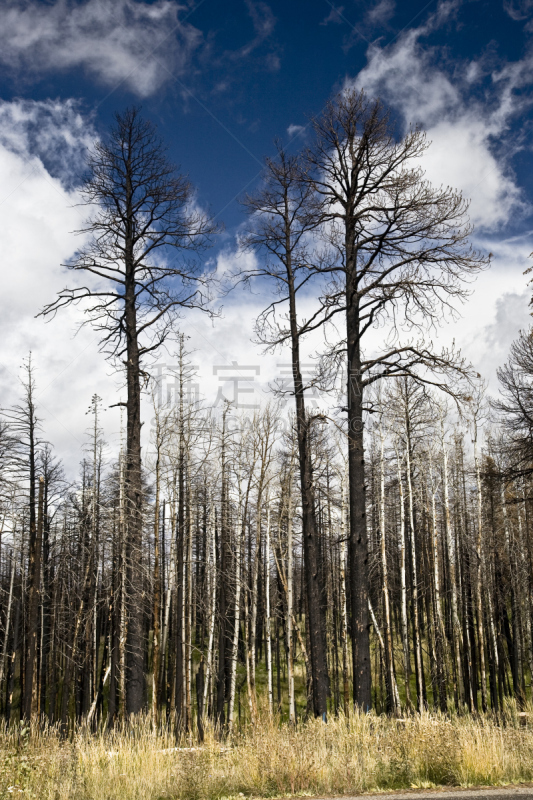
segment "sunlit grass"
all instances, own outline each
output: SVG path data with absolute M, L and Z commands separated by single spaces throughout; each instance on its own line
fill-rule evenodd
M 375 714 L 333 718 L 325 725 L 319 721 L 302 722 L 295 728 L 262 715 L 260 725 L 246 727 L 227 741 L 217 736 L 209 726 L 202 746 L 184 735 L 178 743 L 173 732 L 166 729 L 155 731 L 148 716 L 118 730 L 93 734 L 79 726 L 67 741 L 61 741 L 57 728 L 13 727 L 0 738 L 0 797 L 24 796 L 54 800 L 185 800 L 327 794 L 448 785 L 464 786 L 528 782 L 533 780 L 533 724 L 524 724 L 511 703 L 502 718 L 461 716 L 446 717 L 429 713 L 399 721 Z

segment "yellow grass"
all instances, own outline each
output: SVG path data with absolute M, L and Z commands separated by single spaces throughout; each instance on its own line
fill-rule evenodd
M 371 714 L 330 720 L 327 725 L 315 720 L 294 728 L 265 719 L 234 736 L 232 741 L 219 741 L 210 728 L 201 747 L 185 739 L 177 743 L 171 732 L 153 732 L 149 719 L 142 719 L 132 726 L 112 733 L 92 735 L 80 727 L 68 742 L 61 742 L 57 730 L 19 727 L 0 737 L 0 797 L 31 797 L 49 800 L 197 800 L 208 798 L 276 797 L 293 794 L 306 795 L 330 794 L 445 785 L 460 786 L 525 782 L 533 781 L 533 722 L 524 726 L 511 705 L 502 720 L 457 716 L 449 718 L 430 713 L 412 717 L 402 722 Z

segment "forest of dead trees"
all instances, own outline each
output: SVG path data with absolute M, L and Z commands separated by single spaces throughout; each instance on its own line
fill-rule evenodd
M 143 477 L 143 546 L 134 556 L 143 567 L 142 606 L 135 610 L 142 622 L 145 676 L 144 705 L 160 722 L 177 719 L 186 729 L 201 730 L 206 718 L 230 729 L 265 712 L 296 720 L 313 713 L 296 444 L 293 419 L 283 422 L 274 404 L 245 417 L 227 405 L 219 416 L 182 396 L 170 406 L 154 406 L 154 425 Z M 510 476 L 509 465 L 514 458 L 503 436 L 487 426 L 486 409 L 471 402 L 460 417 L 437 396 L 408 378 L 398 378 L 375 401 L 367 439 L 367 491 L 373 703 L 377 711 L 399 714 L 411 709 L 500 709 L 508 696 L 522 704 L 530 698 L 533 669 L 533 485 L 529 469 Z M 25 396 L 18 407 L 6 413 L 2 430 L 3 532 L 0 556 L 0 710 L 6 722 L 33 713 L 67 725 L 69 718 L 112 721 L 125 716 L 126 622 L 129 616 L 124 497 L 124 454 L 110 460 L 98 423 L 100 399 L 92 398 L 92 424 L 78 482 L 70 486 L 43 435 L 34 403 L 33 366 L 28 364 Z M 321 418 L 310 437 L 318 538 L 320 599 L 325 617 L 329 714 L 350 713 L 353 683 L 347 567 L 347 465 L 345 437 L 338 423 Z
M 430 186 L 419 163 L 429 144 L 417 128 L 400 137 L 383 104 L 359 92 L 344 92 L 311 121 L 312 144 L 300 154 L 288 155 L 279 144 L 255 191 L 242 200 L 248 220 L 239 233 L 239 252 L 254 251 L 246 270 L 240 261 L 222 283 L 198 258 L 219 231 L 197 206 L 191 184 L 168 160 L 154 127 L 134 108 L 116 116 L 116 127 L 88 153 L 88 176 L 79 192 L 89 214 L 82 247 L 65 266 L 84 281 L 65 289 L 40 312 L 46 317 L 78 303 L 101 338 L 102 353 L 125 374 L 126 396 L 125 419 L 118 456 L 104 440 L 100 422 L 103 400 L 92 396 L 91 423 L 77 481 L 68 480 L 43 431 L 36 399 L 37 368 L 27 359 L 20 403 L 2 411 L 0 426 L 0 713 L 6 723 L 37 718 L 58 723 L 65 732 L 74 720 L 109 726 L 145 711 L 159 724 L 201 735 L 208 721 L 224 734 L 267 713 L 290 720 L 371 710 L 397 715 L 428 708 L 499 712 L 510 696 L 521 706 L 533 699 L 533 469 L 532 333 L 521 333 L 500 373 L 500 399 L 485 400 L 481 379 L 454 348 L 435 350 L 428 335 L 467 293 L 465 286 L 490 260 L 471 247 L 468 205 L 454 189 Z M 216 316 L 212 298 L 253 282 L 266 303 L 256 322 L 255 339 L 270 350 L 286 346 L 291 355 L 292 383 L 274 390 L 271 403 L 245 416 L 230 402 L 217 410 L 191 398 L 185 389 L 191 377 L 183 317 L 197 311 Z M 165 405 L 149 361 L 164 343 L 176 352 L 175 397 Z M 304 380 L 301 359 L 302 341 L 318 331 L 323 342 L 313 378 Z M 323 410 L 308 407 L 305 393 L 315 386 L 331 394 Z M 153 406 L 150 436 L 141 437 L 142 392 Z M 279 402 L 280 393 L 295 400 L 292 413 Z M 385 328 L 380 346 L 371 336 Z

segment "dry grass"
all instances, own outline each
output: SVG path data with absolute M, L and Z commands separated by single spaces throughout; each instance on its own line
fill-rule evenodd
M 175 738 L 168 732 L 153 732 L 148 719 L 141 720 L 133 727 L 112 733 L 91 735 L 81 727 L 69 742 L 61 742 L 56 729 L 12 729 L 0 739 L 0 797 L 24 796 L 50 800 L 198 800 L 205 798 L 276 797 L 290 795 L 334 794 L 413 787 L 515 783 L 533 781 L 533 727 L 521 725 L 515 709 L 510 705 L 503 720 L 462 716 L 450 718 L 428 713 L 399 722 L 370 714 L 332 720 L 326 725 L 316 720 L 294 728 L 266 720 L 254 728 L 250 727 L 222 745 L 209 729 L 202 748 L 177 750 Z M 179 745 L 185 748 L 194 743 L 183 740 Z

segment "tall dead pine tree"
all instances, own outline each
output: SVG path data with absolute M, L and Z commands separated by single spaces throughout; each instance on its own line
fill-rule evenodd
M 199 251 L 215 228 L 204 215 L 191 209 L 192 186 L 167 159 L 165 149 L 152 124 L 142 118 L 138 108 L 132 108 L 117 116 L 107 141 L 96 142 L 88 158 L 89 176 L 81 190 L 84 201 L 94 211 L 82 233 L 89 236 L 88 244 L 65 266 L 82 274 L 82 286 L 64 289 L 41 313 L 47 317 L 62 308 L 82 301 L 87 320 L 102 334 L 101 347 L 109 358 L 121 362 L 125 368 L 127 391 L 127 430 L 125 460 L 126 570 L 127 576 L 126 713 L 137 713 L 142 709 L 145 696 L 143 624 L 141 613 L 143 602 L 142 546 L 143 537 L 141 465 L 141 377 L 144 357 L 163 343 L 173 330 L 181 308 L 206 308 L 206 279 L 191 264 L 190 251 Z M 179 260 L 179 250 L 188 252 L 190 258 Z
M 264 259 L 258 268 L 240 275 L 240 279 L 249 280 L 253 277 L 267 277 L 275 283 L 278 295 L 258 317 L 256 330 L 261 341 L 270 347 L 281 344 L 290 344 L 298 451 L 301 494 L 305 587 L 307 603 L 312 677 L 312 700 L 315 715 L 326 718 L 329 684 L 328 680 L 325 615 L 321 604 L 322 586 L 315 502 L 315 493 L 310 441 L 313 419 L 305 404 L 306 383 L 303 377 L 301 358 L 301 339 L 322 324 L 322 315 L 302 321 L 298 316 L 297 299 L 299 292 L 304 293 L 315 273 L 307 246 L 307 239 L 316 226 L 318 219 L 314 191 L 305 180 L 299 159 L 288 155 L 278 147 L 278 160 L 267 159 L 263 175 L 264 185 L 254 196 L 249 196 L 243 201 L 251 221 L 243 243 L 258 252 Z M 281 302 L 287 304 L 287 317 L 281 320 L 276 313 Z
M 25 377 L 23 380 L 24 396 L 21 404 L 3 413 L 14 441 L 13 464 L 14 473 L 27 489 L 27 499 L 29 530 L 28 553 L 27 643 L 25 653 L 22 690 L 21 716 L 28 721 L 37 711 L 37 678 L 38 658 L 39 616 L 41 596 L 41 574 L 43 483 L 39 481 L 39 493 L 37 499 L 37 460 L 39 447 L 43 444 L 40 435 L 40 422 L 37 416 L 35 401 L 35 388 L 34 369 L 30 352 L 28 359 L 24 364 Z
M 423 133 L 413 129 L 397 140 L 391 120 L 379 101 L 370 100 L 363 91 L 346 91 L 335 98 L 313 122 L 315 140 L 306 157 L 308 179 L 322 202 L 323 235 L 331 254 L 327 264 L 328 283 L 322 300 L 326 317 L 331 318 L 335 308 L 343 315 L 344 331 L 341 341 L 333 346 L 332 355 L 347 364 L 348 470 L 350 523 L 349 540 L 349 571 L 355 703 L 365 711 L 372 705 L 368 605 L 368 544 L 366 514 L 364 438 L 365 391 L 373 382 L 391 375 L 422 374 L 420 369 L 440 372 L 463 367 L 453 352 L 434 354 L 423 340 L 418 344 L 412 343 L 412 330 L 442 317 L 442 310 L 465 295 L 464 279 L 482 267 L 485 260 L 470 248 L 467 205 L 459 194 L 449 188 L 433 188 L 416 163 L 428 147 Z M 366 335 L 379 321 L 404 318 L 411 332 L 409 345 L 387 339 L 382 350 L 365 356 Z

